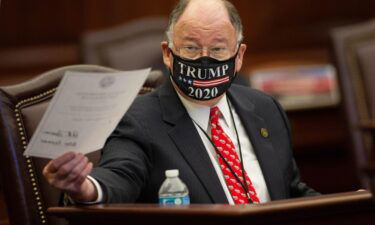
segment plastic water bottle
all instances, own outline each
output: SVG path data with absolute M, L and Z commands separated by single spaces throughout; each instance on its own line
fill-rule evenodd
M 166 179 L 161 186 L 159 190 L 159 204 L 162 205 L 189 205 L 190 203 L 189 193 L 186 185 L 179 179 L 178 174 L 179 176 L 179 172 L 176 168 L 175 170 L 167 170 L 165 171 Z

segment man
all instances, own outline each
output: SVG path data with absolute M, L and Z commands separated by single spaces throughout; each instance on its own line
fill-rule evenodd
M 233 5 L 226 0 L 181 0 L 171 14 L 167 33 L 168 41 L 161 43 L 164 62 L 170 72 L 170 77 L 157 91 L 137 98 L 105 145 L 99 167 L 92 170 L 92 164 L 82 154 L 68 153 L 50 162 L 44 169 L 44 174 L 50 184 L 69 194 L 74 200 L 87 203 L 106 202 L 139 202 L 154 203 L 158 202 L 158 190 L 164 179 L 164 171 L 168 169 L 179 169 L 181 178 L 186 184 L 189 190 L 191 203 L 223 203 L 236 204 L 261 203 L 273 200 L 319 194 L 300 181 L 299 173 L 292 155 L 289 130 L 287 118 L 277 102 L 271 97 L 257 91 L 231 84 L 236 74 L 241 68 L 246 45 L 242 43 L 242 28 L 241 21 Z

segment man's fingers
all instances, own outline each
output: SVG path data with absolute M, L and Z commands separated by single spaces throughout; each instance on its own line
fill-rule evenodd
M 81 167 L 81 168 L 79 173 L 73 177 L 71 177 L 59 178 L 55 176 L 54 178 L 50 180 L 50 184 L 56 188 L 60 189 L 60 190 L 69 192 L 74 193 L 78 193 L 83 190 L 80 190 L 80 187 L 87 177 L 87 176 L 91 171 L 94 165 L 90 162 L 86 161 L 88 159 L 84 159 L 78 166 Z M 84 165 L 83 166 L 83 167 L 80 166 Z
M 93 164 L 91 161 L 82 172 L 81 175 L 81 176 L 85 178 L 90 174 L 93 168 Z
M 72 194 L 82 193 L 88 190 L 81 190 L 81 186 L 83 183 L 87 178 L 87 176 L 91 171 L 93 167 L 93 164 L 90 162 L 86 164 L 85 168 L 81 172 L 76 178 L 74 181 L 67 182 L 66 180 L 63 181 L 65 182 L 59 185 L 63 186 L 68 193 L 74 193 Z M 89 182 L 91 182 L 90 180 Z
M 91 162 L 89 162 L 84 169 L 85 170 L 82 170 L 79 176 L 78 175 L 76 181 L 75 179 L 76 185 L 81 185 L 85 180 L 92 170 L 93 166 L 93 163 Z
M 69 173 L 67 177 L 65 178 L 67 182 L 69 182 L 75 180 L 81 173 L 84 170 L 88 163 L 88 159 L 87 157 L 83 157 L 83 159 L 79 161 Z
M 71 172 L 85 157 L 83 154 L 79 153 L 69 161 L 67 161 L 59 167 L 56 173 L 56 176 L 61 179 L 63 179 L 68 176 Z
M 70 161 L 76 156 L 76 153 L 72 152 L 68 152 L 64 154 L 53 160 L 52 160 L 48 163 L 46 167 L 47 171 L 45 172 L 55 173 L 61 166 Z
M 93 165 L 83 154 L 70 152 L 63 155 L 51 161 L 47 164 L 43 170 L 43 173 L 47 180 L 49 184 L 56 188 L 60 190 L 76 196 L 81 196 L 77 198 L 79 199 L 84 198 L 87 194 L 92 188 L 87 187 L 84 183 L 87 178 L 87 175 L 92 171 Z

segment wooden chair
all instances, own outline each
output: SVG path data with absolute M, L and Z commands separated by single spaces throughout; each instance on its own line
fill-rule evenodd
M 28 157 L 24 157 L 23 154 L 29 140 L 43 115 L 50 100 L 55 92 L 57 86 L 66 71 L 109 72 L 116 71 L 113 69 L 99 66 L 89 65 L 74 65 L 60 68 L 44 73 L 29 81 L 16 85 L 4 87 L 0 87 L 0 141 L 1 145 L 0 154 L 0 170 L 5 197 L 9 214 L 10 225 L 27 225 L 66 224 L 65 221 L 50 217 L 46 213 L 47 208 L 53 206 L 57 206 L 61 195 L 59 191 L 48 185 L 42 174 L 42 170 L 48 161 L 47 159 Z M 159 71 L 152 71 L 139 94 L 150 92 L 160 84 L 162 79 L 162 73 Z M 89 158 L 95 163 L 100 158 L 100 151 L 89 154 Z
M 358 175 L 364 188 L 369 188 L 372 181 L 375 186 L 374 175 L 374 171 L 375 167 L 373 158 L 375 153 L 375 20 L 361 24 L 334 29 L 332 34 L 337 62 L 339 68 L 341 85 L 344 98 L 349 125 L 357 167 Z

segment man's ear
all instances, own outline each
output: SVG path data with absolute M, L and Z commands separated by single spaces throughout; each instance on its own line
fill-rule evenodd
M 163 56 L 163 60 L 164 64 L 168 67 L 171 72 L 172 69 L 172 65 L 173 59 L 172 55 L 168 46 L 168 42 L 166 41 L 162 41 L 161 44 L 161 48 Z
M 247 48 L 246 44 L 241 44 L 239 48 L 237 57 L 236 58 L 236 72 L 239 72 L 241 69 L 243 62 L 245 52 Z

